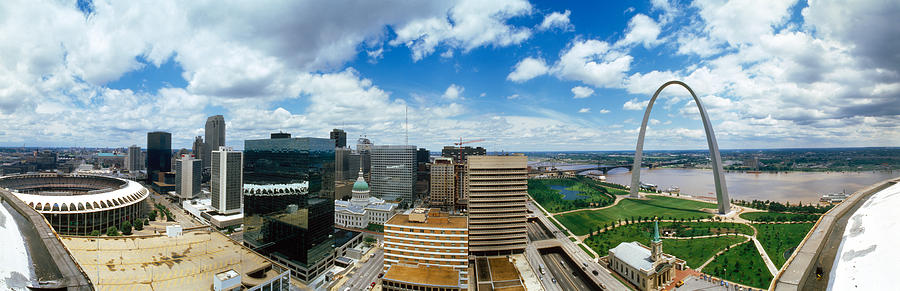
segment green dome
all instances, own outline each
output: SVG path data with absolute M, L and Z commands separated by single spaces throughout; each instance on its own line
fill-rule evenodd
M 353 186 L 352 190 L 355 191 L 369 191 L 369 186 L 365 181 L 364 179 L 360 178 L 353 184 Z

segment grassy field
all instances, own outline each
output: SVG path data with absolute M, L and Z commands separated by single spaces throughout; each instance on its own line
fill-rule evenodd
M 690 266 L 697 266 L 725 247 L 740 240 L 734 241 L 735 236 L 725 236 L 707 239 L 679 240 L 665 240 L 664 247 L 665 252 L 686 260 Z M 598 253 L 605 254 L 612 248 L 623 242 L 637 241 L 645 245 L 649 245 L 652 233 L 653 224 L 649 221 L 621 226 L 597 235 L 593 235 L 585 239 L 585 243 Z M 730 223 L 714 222 L 699 222 L 681 223 L 661 222 L 660 227 L 660 232 L 675 231 L 677 235 L 684 238 L 689 231 L 684 230 L 696 230 L 701 232 L 697 235 L 704 235 L 714 233 L 737 233 L 752 234 L 752 230 L 748 225 Z M 694 246 L 690 247 L 690 242 L 695 242 Z
M 555 213 L 578 209 L 606 206 L 612 204 L 615 199 L 613 195 L 609 193 L 609 188 L 605 187 L 590 179 L 581 177 L 577 178 L 557 179 L 538 179 L 528 180 L 528 194 L 545 209 L 550 212 Z M 551 186 L 564 186 L 566 190 L 580 192 L 577 199 L 571 200 L 566 200 L 559 190 L 552 189 Z
M 758 288 L 768 288 L 769 284 L 773 278 L 767 269 L 764 262 L 752 242 L 748 242 L 735 247 L 727 251 L 722 255 L 718 257 L 703 269 L 704 272 L 730 281 Z
M 763 246 L 764 249 L 777 268 L 781 268 L 786 261 L 784 254 L 787 251 L 799 245 L 800 241 L 805 237 L 812 227 L 814 223 L 803 223 L 799 224 L 753 224 L 759 232 L 757 238 Z
M 818 220 L 819 216 L 818 214 L 806 214 L 790 213 L 768 212 L 751 212 L 749 213 L 742 213 L 739 217 L 749 220 L 757 222 L 785 221 L 814 221 Z
M 716 209 L 716 204 L 689 200 L 658 196 L 648 196 L 648 199 L 626 199 L 621 201 L 613 207 L 599 210 L 575 212 L 554 216 L 576 235 L 585 235 L 606 223 L 613 222 L 619 219 L 631 219 L 637 217 L 649 217 L 658 216 L 664 219 L 674 218 L 679 219 L 707 218 L 713 215 L 699 210 L 703 208 Z
M 725 236 L 708 238 L 688 239 L 663 239 L 663 253 L 671 254 L 687 262 L 688 267 L 699 267 L 716 253 L 728 246 L 747 240 L 747 238 L 739 236 Z

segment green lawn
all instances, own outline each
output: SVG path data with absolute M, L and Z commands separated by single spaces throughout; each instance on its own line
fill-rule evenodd
M 613 195 L 609 194 L 609 189 L 588 178 L 579 177 L 577 178 L 555 179 L 536 179 L 528 180 L 528 194 L 545 209 L 550 212 L 555 213 L 578 209 L 597 207 L 608 205 L 613 203 L 615 199 Z M 571 200 L 566 200 L 559 190 L 552 189 L 551 186 L 564 186 L 566 190 L 580 192 L 577 199 Z
M 729 235 L 727 236 L 707 238 L 689 239 L 663 239 L 663 252 L 677 257 L 686 261 L 689 267 L 699 267 L 716 253 L 728 246 L 747 240 L 745 237 Z
M 703 208 L 716 209 L 716 204 L 690 200 L 659 196 L 648 196 L 648 199 L 626 199 L 621 201 L 616 205 L 606 209 L 568 213 L 554 216 L 576 235 L 585 235 L 605 223 L 614 222 L 618 219 L 630 219 L 636 217 L 649 217 L 658 216 L 665 219 L 678 218 L 676 219 L 706 218 L 711 217 L 711 214 L 699 210 Z
M 784 253 L 798 245 L 810 230 L 814 223 L 801 223 L 799 224 L 753 224 L 759 232 L 757 237 L 766 252 L 775 265 L 779 270 L 786 261 Z
M 686 240 L 664 240 L 664 251 L 686 260 L 690 266 L 698 266 L 717 252 L 726 246 L 742 240 L 735 236 L 724 236 L 721 237 Z M 612 248 L 623 242 L 636 241 L 648 246 L 651 238 L 653 224 L 649 222 L 644 222 L 621 226 L 597 235 L 592 235 L 583 242 L 600 254 L 606 254 Z M 739 233 L 752 234 L 753 230 L 749 226 L 741 224 L 716 222 L 699 222 L 681 223 L 661 222 L 660 227 L 661 232 L 674 230 L 680 236 L 690 230 L 696 230 L 704 232 L 697 235 L 707 235 L 706 230 L 715 233 Z M 691 246 L 691 242 L 696 244 Z
M 749 213 L 742 213 L 739 217 L 749 220 L 757 222 L 784 221 L 814 221 L 818 220 L 819 216 L 818 214 L 806 214 L 790 213 L 768 212 L 751 212 Z
M 727 251 L 722 255 L 718 257 L 703 269 L 704 272 L 730 281 L 735 282 L 757 288 L 768 288 L 769 284 L 773 278 L 766 267 L 764 262 L 752 242 L 748 242 L 735 247 Z

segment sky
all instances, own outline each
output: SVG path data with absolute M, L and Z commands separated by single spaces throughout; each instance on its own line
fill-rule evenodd
M 190 148 L 194 136 L 202 135 L 207 116 L 221 114 L 226 118 L 226 144 L 242 150 L 244 139 L 266 138 L 270 132 L 285 131 L 297 136 L 327 137 L 332 128 L 345 128 L 351 142 L 364 134 L 376 144 L 405 144 L 407 129 L 409 144 L 436 150 L 455 141 L 485 139 L 473 144 L 495 151 L 633 150 L 647 102 L 660 85 L 670 80 L 682 80 L 693 89 L 706 109 L 721 149 L 813 147 L 900 146 L 900 24 L 900 2 L 888 0 L 824 1 L 757 0 L 635 1 L 528 1 L 524 0 L 400 1 L 39 1 L 0 0 L 0 146 L 124 147 L 133 144 L 145 146 L 147 131 L 167 131 L 173 133 L 173 148 Z M 706 141 L 697 106 L 684 88 L 671 86 L 662 91 L 651 112 L 645 149 L 706 149 Z

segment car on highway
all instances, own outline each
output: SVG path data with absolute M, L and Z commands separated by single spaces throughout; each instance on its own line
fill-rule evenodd
M 381 273 L 376 277 L 381 278 L 384 276 L 384 273 Z
M 557 283 L 556 279 L 554 278 L 550 278 L 552 279 L 552 283 Z
M 596 276 L 600 275 L 598 274 L 600 273 L 596 270 L 593 270 L 592 273 Z

